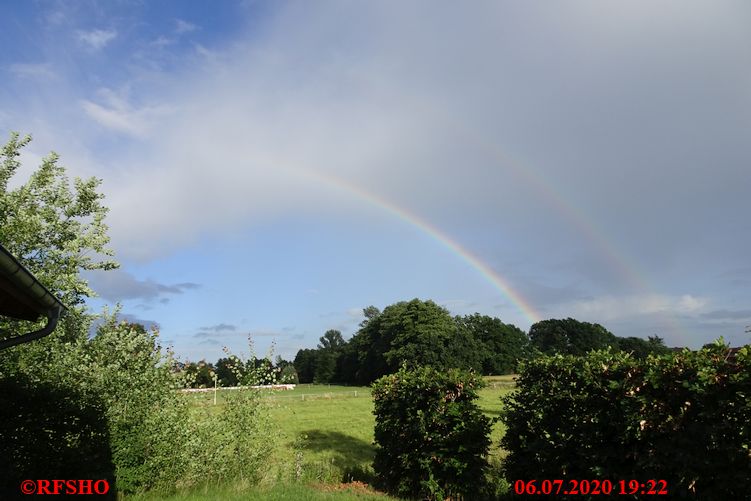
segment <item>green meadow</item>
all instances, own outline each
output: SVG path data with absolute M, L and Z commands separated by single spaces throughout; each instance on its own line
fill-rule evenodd
M 339 500 L 395 499 L 370 489 L 373 478 L 371 463 L 374 457 L 373 432 L 374 425 L 373 404 L 369 388 L 331 385 L 311 385 L 301 384 L 293 390 L 279 391 L 267 391 L 263 398 L 276 429 L 276 435 L 268 437 L 276 443 L 274 457 L 260 486 L 249 490 L 236 486 L 205 486 L 165 498 L 146 495 L 130 499 L 143 499 L 196 500 L 221 497 L 228 500 L 281 499 Z M 481 391 L 478 403 L 485 414 L 492 418 L 498 418 L 501 408 L 501 397 L 513 390 L 512 376 L 487 377 L 488 386 Z M 195 409 L 211 412 L 223 404 L 229 390 L 218 390 L 216 394 L 216 405 L 214 392 L 186 394 Z M 497 461 L 503 455 L 498 445 L 504 430 L 502 423 L 494 422 L 492 434 L 491 462 Z

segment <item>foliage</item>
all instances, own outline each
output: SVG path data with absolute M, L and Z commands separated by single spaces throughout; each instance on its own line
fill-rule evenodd
M 519 361 L 531 355 L 529 340 L 524 332 L 510 324 L 505 324 L 496 318 L 475 314 L 470 316 L 451 318 L 447 310 L 432 301 L 413 300 L 396 303 L 385 308 L 383 312 L 372 306 L 364 309 L 359 331 L 348 341 L 344 341 L 339 331 L 330 330 L 321 338 L 317 350 L 305 349 L 298 351 L 294 362 L 301 382 L 367 384 L 384 375 L 395 372 L 402 364 L 423 365 L 445 368 L 458 368 L 490 374 L 512 373 Z
M 475 403 L 482 380 L 473 374 L 457 370 L 440 371 L 429 367 L 410 369 L 403 367 L 398 372 L 381 378 L 373 384 L 374 412 L 376 419 L 374 434 L 377 447 L 374 463 L 374 470 L 385 488 L 398 495 L 442 500 L 449 496 L 465 496 L 469 499 L 474 499 L 483 492 L 489 445 L 490 419 L 483 415 Z
M 0 472 L 0 499 L 15 499 L 19 491 L 20 482 L 25 479 L 61 478 L 66 479 L 88 478 L 105 479 L 114 485 L 114 468 L 110 447 L 105 412 L 101 400 L 94 395 L 72 390 L 65 385 L 52 381 L 41 383 L 32 379 L 27 374 L 17 374 L 12 377 L 0 377 Z
M 298 375 L 299 381 L 301 383 L 312 383 L 315 375 L 316 359 L 317 350 L 303 349 L 298 351 L 293 363 Z
M 219 358 L 215 366 L 215 370 L 218 380 L 219 385 L 223 387 L 234 387 L 240 383 L 234 368 L 237 364 L 236 360 L 231 357 L 223 357 Z
M 581 355 L 593 350 L 603 349 L 609 346 L 617 346 L 617 338 L 600 324 L 594 324 L 586 322 L 581 322 L 571 318 L 565 319 L 553 319 L 540 321 L 531 326 L 529 336 L 533 346 L 545 354 L 551 354 L 558 353 L 562 354 Z
M 345 342 L 340 331 L 332 329 L 325 332 L 324 336 L 319 338 L 319 342 L 318 349 L 327 350 L 335 350 L 340 348 L 344 346 Z
M 119 266 L 113 260 L 99 258 L 113 255 L 107 246 L 109 239 L 104 219 L 108 209 L 102 203 L 103 195 L 97 192 L 101 179 L 74 179 L 72 190 L 63 166 L 58 164 L 58 155 L 52 152 L 42 160 L 42 164 L 31 176 L 27 182 L 14 189 L 9 189 L 9 181 L 20 167 L 19 157 L 22 149 L 31 142 L 30 135 L 20 139 L 18 133 L 12 133 L 9 140 L 0 151 L 0 242 L 26 266 L 45 286 L 58 295 L 67 307 L 81 305 L 85 298 L 95 295 L 79 272 L 83 270 L 109 270 Z
M 517 381 L 518 391 L 505 399 L 505 410 L 502 418 L 508 428 L 501 444 L 510 453 L 505 461 L 506 479 L 511 480 L 536 478 L 661 479 L 667 480 L 672 497 L 691 495 L 715 499 L 741 499 L 751 489 L 751 350 L 744 346 L 734 358 L 722 342 L 697 352 L 687 351 L 637 359 L 624 352 L 597 351 L 581 357 L 557 355 L 537 359 L 526 363 Z
M 280 382 L 284 384 L 298 384 L 299 382 L 298 375 L 296 371 L 294 365 L 290 364 L 282 365 L 280 375 Z
M 207 388 L 214 387 L 215 383 L 215 376 L 217 376 L 217 384 L 218 382 L 218 376 L 214 365 L 203 360 L 196 362 L 191 362 L 180 364 L 180 368 L 184 373 L 188 382 L 192 388 Z
M 9 412 L 2 424 L 16 432 L 3 434 L 8 449 L 3 470 L 15 490 L 24 478 L 42 478 L 59 471 L 58 478 L 111 478 L 118 491 L 126 493 L 150 489 L 169 491 L 207 481 L 243 480 L 248 483 L 255 482 L 262 473 L 273 443 L 272 425 L 255 391 L 230 396 L 220 412 L 192 413 L 176 390 L 187 383 L 174 369 L 172 355 L 160 348 L 157 331 L 147 331 L 141 325 L 117 322 L 115 315 L 105 314 L 105 320 L 92 340 L 83 337 L 64 343 L 58 339 L 42 340 L 31 344 L 33 357 L 24 358 L 30 365 L 2 364 L 6 370 L 0 372 L 0 384 L 3 388 L 3 408 Z M 38 469 L 41 464 L 50 465 L 41 477 Z M 39 346 L 46 347 L 46 358 Z
M 23 478 L 115 478 L 117 491 L 126 492 L 147 489 L 171 489 L 200 482 L 239 479 L 250 483 L 259 477 L 273 442 L 267 415 L 255 391 L 231 396 L 221 412 L 196 417 L 175 390 L 186 383 L 174 369 L 172 354 L 160 348 L 157 331 L 148 331 L 140 325 L 118 322 L 115 316 L 106 313 L 94 339 L 88 339 L 93 316 L 87 312 L 83 300 L 94 295 L 80 272 L 90 270 L 109 270 L 118 266 L 110 257 L 104 207 L 98 179 L 74 180 L 72 188 L 56 154 L 48 155 L 26 183 L 10 190 L 9 181 L 21 166 L 17 157 L 30 140 L 14 134 L 0 152 L 0 240 L 31 272 L 69 307 L 68 314 L 51 336 L 0 352 L 0 386 L 2 390 L 2 480 L 16 492 Z M 268 359 L 245 361 L 244 382 L 273 381 L 276 375 Z M 3 321 L 1 328 L 15 334 L 35 327 L 21 322 Z
M 19 159 L 21 152 L 31 141 L 30 135 L 21 139 L 17 133 L 13 133 L 0 151 L 0 242 L 54 294 L 68 307 L 68 312 L 53 333 L 45 339 L 6 350 L 0 354 L 0 376 L 27 374 L 30 382 L 40 381 L 41 375 L 48 371 L 56 358 L 68 356 L 64 353 L 86 338 L 93 317 L 86 310 L 83 303 L 86 298 L 95 295 L 80 272 L 87 270 L 108 270 L 118 267 L 117 263 L 108 258 L 113 252 L 106 247 L 109 239 L 104 221 L 107 210 L 102 203 L 103 195 L 97 192 L 101 180 L 94 178 L 83 180 L 76 178 L 71 186 L 64 167 L 58 164 L 58 156 L 54 153 L 48 154 L 26 182 L 13 189 L 8 185 L 21 166 Z M 16 335 L 34 330 L 42 326 L 26 321 L 5 319 L 0 322 L 0 331 Z
M 505 324 L 500 319 L 477 314 L 454 318 L 460 332 L 466 332 L 479 343 L 478 352 L 480 367 L 473 366 L 487 375 L 511 374 L 515 372 L 520 361 L 529 357 L 530 352 L 529 339 L 525 332 L 511 324 Z
M 620 350 L 630 353 L 636 358 L 645 358 L 650 354 L 666 354 L 671 350 L 665 346 L 663 339 L 658 336 L 649 336 L 647 340 L 635 337 L 629 337 L 623 338 L 619 337 L 617 345 Z

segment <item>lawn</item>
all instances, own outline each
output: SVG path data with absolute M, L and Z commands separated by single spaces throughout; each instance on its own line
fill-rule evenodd
M 268 406 L 273 422 L 278 424 L 274 458 L 260 487 L 241 494 L 235 494 L 225 488 L 219 496 L 223 499 L 309 499 L 313 500 L 344 499 L 393 499 L 369 489 L 362 484 L 372 484 L 373 476 L 371 464 L 375 453 L 373 442 L 374 415 L 370 388 L 332 385 L 298 385 L 294 390 L 268 392 L 264 400 Z M 509 375 L 486 378 L 489 386 L 480 391 L 479 407 L 491 418 L 498 418 L 501 408 L 501 397 L 513 390 L 513 381 Z M 214 408 L 214 392 L 186 394 L 195 407 Z M 492 432 L 491 460 L 496 460 L 503 456 L 498 444 L 503 433 L 503 424 L 495 421 Z M 216 498 L 217 494 L 204 487 L 205 492 L 195 489 L 185 495 L 166 498 L 177 501 Z M 228 391 L 217 391 L 216 406 L 221 406 Z

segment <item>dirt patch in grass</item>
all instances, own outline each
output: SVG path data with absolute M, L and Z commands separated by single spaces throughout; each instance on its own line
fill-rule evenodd
M 318 484 L 314 486 L 317 489 L 326 492 L 342 492 L 357 493 L 369 495 L 375 495 L 386 496 L 386 494 L 375 490 L 367 483 L 360 481 L 353 481 L 351 482 L 332 484 Z

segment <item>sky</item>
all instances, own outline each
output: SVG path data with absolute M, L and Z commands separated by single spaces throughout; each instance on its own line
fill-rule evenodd
M 641 1 L 494 2 L 200 1 L 13 1 L 0 3 L 0 136 L 16 131 L 33 135 L 15 183 L 22 183 L 44 155 L 55 150 L 71 176 L 102 178 L 112 246 L 121 265 L 118 271 L 90 273 L 87 278 L 100 297 L 89 301 L 94 310 L 120 303 L 123 318 L 159 326 L 161 339 L 186 360 L 216 360 L 226 349 L 241 354 L 268 352 L 292 359 L 298 349 L 314 347 L 327 329 L 338 329 L 349 339 L 362 319 L 362 309 L 416 298 L 433 300 L 457 316 L 479 312 L 528 329 L 536 320 L 569 317 L 602 324 L 617 336 L 661 336 L 668 345 L 697 348 L 722 336 L 733 345 L 749 343 L 751 319 L 751 205 L 751 6 L 747 2 Z

